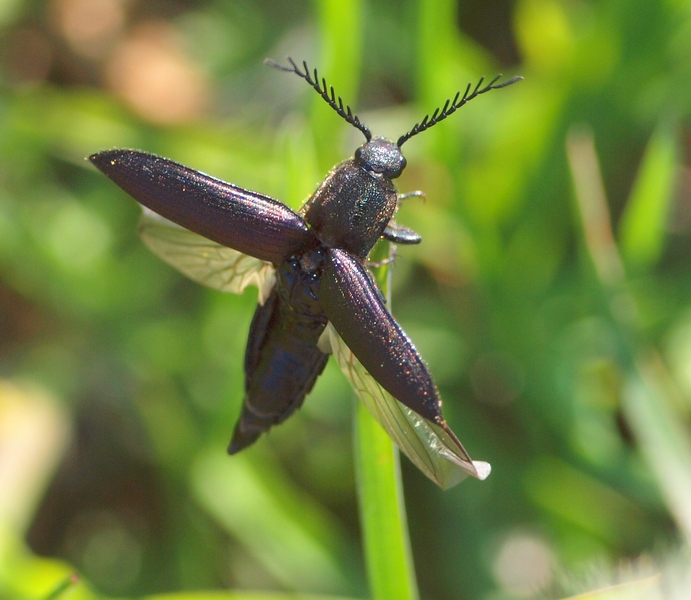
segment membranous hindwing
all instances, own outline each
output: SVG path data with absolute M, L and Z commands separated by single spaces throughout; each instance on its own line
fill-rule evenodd
M 172 222 L 144 206 L 139 222 L 138 232 L 149 249 L 166 262 L 194 281 L 218 291 L 240 294 L 249 286 L 257 286 L 259 303 L 263 305 L 275 286 L 275 268 L 271 263 L 247 255 L 212 241 Z
M 481 461 L 473 461 L 461 443 L 445 423 L 441 426 L 423 418 L 417 413 L 399 402 L 377 382 L 350 350 L 330 323 L 325 331 L 322 348 L 330 350 L 361 401 L 400 449 L 425 475 L 444 489 L 449 489 L 469 475 L 482 479 L 486 478 L 491 470 L 489 463 Z

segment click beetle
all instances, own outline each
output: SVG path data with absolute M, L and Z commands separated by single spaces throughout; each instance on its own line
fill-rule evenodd
M 518 76 L 498 84 L 499 76 L 483 86 L 483 81 L 448 100 L 395 142 L 374 136 L 318 73 L 289 59 L 289 68 L 267 60 L 271 66 L 296 74 L 310 84 L 339 116 L 362 132 L 366 140 L 349 159 L 335 166 L 298 213 L 272 198 L 217 179 L 164 158 L 136 150 L 117 149 L 97 153 L 88 158 L 103 173 L 145 207 L 140 226 L 141 237 L 154 252 L 188 276 L 217 290 L 241 293 L 249 284 L 259 287 L 259 303 L 251 324 L 245 358 L 245 397 L 229 448 L 231 455 L 247 447 L 272 426 L 284 421 L 299 408 L 327 363 L 328 354 L 333 352 L 355 391 L 396 443 L 427 476 L 446 489 L 468 474 L 484 479 L 489 473 L 489 464 L 471 459 L 442 416 L 440 396 L 427 367 L 410 339 L 390 314 L 366 262 L 374 245 L 381 238 L 400 244 L 419 244 L 421 236 L 393 220 L 400 199 L 393 182 L 407 166 L 400 147 L 409 139 L 445 119 L 480 94 L 516 83 Z

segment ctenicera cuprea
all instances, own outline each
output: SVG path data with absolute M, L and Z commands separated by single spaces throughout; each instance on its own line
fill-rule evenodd
M 400 448 L 430 479 L 447 489 L 469 474 L 483 480 L 491 471 L 488 463 L 472 460 L 442 416 L 440 396 L 429 371 L 416 348 L 388 311 L 366 261 L 373 247 L 380 238 L 401 244 L 418 244 L 421 236 L 393 220 L 400 199 L 393 183 L 407 165 L 400 148 L 410 138 L 440 122 L 478 95 L 516 83 L 518 76 L 498 84 L 499 76 L 483 87 L 483 81 L 448 100 L 395 142 L 374 136 L 318 73 L 289 59 L 289 68 L 267 60 L 272 67 L 297 74 L 314 88 L 339 116 L 362 132 L 367 141 L 356 150 L 353 157 L 335 166 L 298 213 L 273 198 L 230 184 L 161 157 L 140 151 L 121 149 L 103 151 L 89 157 L 90 162 L 144 207 L 139 232 L 152 251 L 193 280 L 221 291 L 240 293 L 250 284 L 259 287 L 259 302 L 250 329 L 245 358 L 245 398 L 229 448 L 231 455 L 254 443 L 262 433 L 287 418 L 301 406 L 332 352 L 359 397 Z

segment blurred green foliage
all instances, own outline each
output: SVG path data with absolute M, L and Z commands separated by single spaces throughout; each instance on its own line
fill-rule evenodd
M 153 257 L 135 236 L 139 207 L 83 160 L 95 150 L 130 146 L 159 154 L 298 207 L 335 163 L 350 155 L 361 140 L 300 81 L 262 66 L 264 56 L 306 58 L 377 135 L 398 136 L 468 83 L 501 71 L 526 77 L 523 83 L 479 98 L 449 120 L 405 145 L 408 168 L 397 184 L 400 191 L 425 190 L 427 202 L 408 201 L 398 219 L 423 235 L 421 246 L 401 248 L 393 272 L 393 312 L 427 360 L 445 399 L 445 415 L 473 457 L 493 464 L 491 478 L 442 493 L 403 460 L 406 503 L 421 598 L 522 598 L 538 592 L 554 597 L 601 584 L 618 561 L 671 551 L 691 538 L 691 304 L 691 228 L 688 119 L 691 112 L 691 3 L 680 0 L 587 0 L 302 2 L 272 1 L 3 0 L 0 8 L 0 377 L 19 386 L 12 394 L 0 388 L 0 468 L 0 474 L 25 472 L 32 486 L 0 479 L 0 598 L 47 598 L 75 568 L 84 578 L 58 597 L 132 596 L 207 589 L 264 590 L 365 597 L 368 592 L 361 555 L 352 454 L 353 394 L 332 361 L 300 413 L 237 458 L 223 454 L 241 402 L 244 345 L 256 297 L 222 295 L 196 286 Z

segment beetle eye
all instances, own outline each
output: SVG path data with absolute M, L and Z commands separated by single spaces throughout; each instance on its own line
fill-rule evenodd
M 354 157 L 356 163 L 360 164 L 361 162 L 362 147 L 358 147 L 355 152 Z
M 400 175 L 407 165 L 407 159 L 406 161 L 405 157 L 401 156 L 401 163 L 400 168 L 398 172 L 398 175 Z
M 399 167 L 396 171 L 391 171 L 389 175 L 390 178 L 393 179 L 398 178 L 406 167 L 407 163 L 406 159 L 402 156 L 401 155 L 401 159 Z

